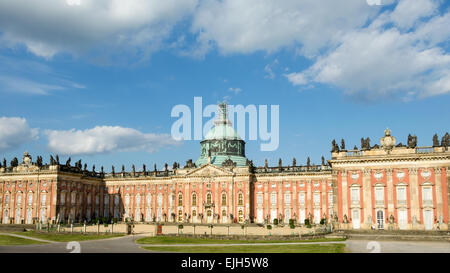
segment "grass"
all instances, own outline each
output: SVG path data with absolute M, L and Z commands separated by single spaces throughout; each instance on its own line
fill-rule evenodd
M 306 240 L 285 240 L 287 241 L 279 240 L 244 240 L 222 239 L 198 238 L 183 237 L 167 236 L 158 236 L 154 237 L 147 237 L 136 240 L 136 243 L 141 244 L 194 244 L 225 244 L 248 243 L 258 243 L 262 244 L 267 243 L 279 243 L 302 242 L 320 242 L 341 241 L 345 241 L 345 239 L 335 238 L 326 238 Z
M 220 246 L 182 247 L 166 246 L 168 247 L 143 247 L 143 249 L 159 252 L 171 252 L 194 253 L 344 253 L 345 244 L 332 244 L 326 245 L 313 244 L 309 245 L 270 245 L 236 246 L 230 246 L 224 247 Z
M 27 231 L 25 232 L 13 232 L 16 234 L 27 236 L 35 238 L 41 239 L 58 242 L 81 241 L 92 240 L 105 239 L 118 237 L 125 236 L 122 234 L 112 234 L 100 235 L 94 234 L 66 233 L 41 233 L 33 231 Z
M 16 237 L 12 236 L 4 235 L 0 235 L 0 245 L 22 245 L 41 244 L 47 244 L 44 242 L 36 241 L 34 240 Z

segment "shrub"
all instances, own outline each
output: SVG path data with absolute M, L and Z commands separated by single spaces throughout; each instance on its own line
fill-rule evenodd
M 305 227 L 306 226 L 310 226 L 311 224 L 309 219 L 308 218 L 304 220 Z
M 276 227 L 278 224 L 278 219 L 273 219 L 273 223 Z
M 326 218 L 322 218 L 320 221 L 321 226 L 322 225 L 326 224 L 326 220 L 328 220 Z
M 295 229 L 295 225 L 293 223 L 289 225 L 291 229 Z
M 183 225 L 181 224 L 179 224 L 178 227 L 179 229 L 183 229 Z
M 267 225 L 267 229 L 270 230 L 272 229 L 272 226 L 271 225 Z
M 295 225 L 295 220 L 293 219 L 289 219 L 289 223 L 290 227 L 291 225 Z

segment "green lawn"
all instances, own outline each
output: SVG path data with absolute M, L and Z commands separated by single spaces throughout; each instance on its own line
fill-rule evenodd
M 137 244 L 199 244 L 225 244 L 248 243 L 262 243 L 260 244 L 269 243 L 278 243 L 301 242 L 317 242 L 340 241 L 345 241 L 345 239 L 333 238 L 327 239 L 327 238 L 307 240 L 290 240 L 286 241 L 278 240 L 243 240 L 221 239 L 199 238 L 180 237 L 170 236 L 158 236 L 154 237 L 147 237 L 136 240 Z
M 47 244 L 44 242 L 42 242 L 28 239 L 11 236 L 5 235 L 0 235 L 0 245 L 21 245 L 40 244 Z
M 143 247 L 144 249 L 153 251 L 162 252 L 171 252 L 194 253 L 344 253 L 345 244 L 331 244 L 325 245 L 313 244 L 309 245 L 268 245 L 246 246 L 215 246 L 207 247 L 203 246 L 199 247 L 177 247 L 173 246 L 161 247 Z
M 65 233 L 40 233 L 33 231 L 28 231 L 24 232 L 15 232 L 15 234 L 17 234 L 36 238 L 53 241 L 60 242 L 78 241 L 93 240 L 104 239 L 125 236 L 122 234 L 109 234 L 105 235 L 87 234 L 73 233 L 75 234 Z

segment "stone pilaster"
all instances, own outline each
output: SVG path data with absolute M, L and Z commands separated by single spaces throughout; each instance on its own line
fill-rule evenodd
M 411 219 L 413 219 L 415 215 L 417 221 L 420 221 L 420 217 L 421 213 L 419 205 L 419 191 L 418 178 L 417 173 L 418 175 L 418 169 L 416 168 L 409 168 L 409 179 L 410 183 L 411 209 Z
M 441 168 L 437 167 L 439 168 L 434 168 L 435 177 L 435 181 L 436 199 L 436 213 L 437 213 L 436 217 L 438 220 L 439 222 L 439 217 L 442 216 L 443 211 L 442 209 L 443 204 L 442 189 L 441 170 Z
M 372 215 L 372 197 L 371 192 L 372 194 L 371 179 L 371 169 L 364 169 L 363 172 L 363 178 L 362 182 L 363 197 L 364 199 L 361 205 L 362 205 L 364 214 L 363 224 L 367 224 L 369 225 L 373 224 L 369 221 L 369 217 L 370 215 L 373 220 L 374 215 Z
M 387 205 L 388 211 L 387 215 L 384 216 L 387 217 L 391 215 L 394 215 L 394 195 L 395 187 L 393 183 L 393 179 L 392 174 L 393 176 L 393 170 L 391 169 L 386 169 L 385 174 L 386 172 L 386 179 L 387 183 L 386 188 L 387 186 L 387 199 L 388 203 Z
M 347 177 L 348 173 L 347 170 L 342 170 L 341 179 L 342 177 L 342 188 L 341 186 L 342 192 L 342 216 L 345 217 L 343 216 L 347 215 L 347 219 L 350 219 L 348 204 L 348 192 Z M 344 219 L 339 219 L 342 220 Z

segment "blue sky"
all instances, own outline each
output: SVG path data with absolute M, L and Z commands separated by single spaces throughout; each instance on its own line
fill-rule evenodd
M 0 2 L 0 158 L 20 157 L 25 149 L 35 157 L 41 154 L 48 163 L 49 154 L 59 153 L 63 161 L 71 155 L 72 162 L 81 158 L 90 166 L 115 166 L 136 164 L 138 170 L 144 162 L 147 166 L 170 164 L 198 158 L 200 145 L 196 140 L 175 143 L 168 138 L 174 119 L 170 115 L 172 108 L 179 103 L 193 107 L 194 96 L 202 97 L 204 106 L 226 99 L 231 104 L 280 105 L 280 143 L 277 151 L 261 152 L 259 141 L 246 141 L 247 157 L 262 166 L 266 157 L 271 165 L 277 164 L 279 157 L 289 164 L 294 156 L 299 164 L 305 164 L 308 155 L 314 163 L 319 163 L 322 155 L 329 159 L 332 139 L 345 139 L 347 147 L 360 146 L 360 137 L 371 137 L 372 145 L 378 142 L 387 126 L 399 142 L 405 143 L 409 133 L 418 135 L 418 145 L 431 145 L 434 132 L 441 136 L 450 130 L 450 56 L 449 52 L 450 22 L 448 1 L 418 0 L 384 1 L 382 6 L 370 6 L 363 0 L 350 0 L 340 4 L 333 0 L 315 1 L 215 1 L 144 1 L 80 0 L 80 5 L 68 5 L 66 1 L 43 1 L 19 0 Z

